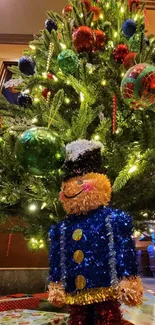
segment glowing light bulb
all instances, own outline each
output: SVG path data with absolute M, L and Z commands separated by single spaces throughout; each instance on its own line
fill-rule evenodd
M 39 245 L 39 248 L 44 248 L 44 244 L 43 243 Z
M 48 203 L 44 202 L 41 207 L 41 211 L 42 210 L 48 205 L 46 204 Z
M 70 81 L 68 79 L 66 83 L 69 85 L 70 83 Z
M 94 137 L 94 140 L 98 141 L 100 138 L 100 136 L 96 134 Z
M 83 102 L 84 102 L 85 98 L 84 99 L 84 95 L 81 91 L 80 93 L 80 101 Z
M 135 165 L 134 165 L 129 169 L 128 173 L 132 173 L 137 170 L 137 166 Z
M 137 13 L 134 18 L 135 21 L 137 21 L 138 17 Z
M 1 199 L 1 202 L 5 201 L 6 197 L 4 195 Z
M 31 93 L 30 92 L 30 90 L 28 89 L 26 89 L 22 92 L 25 94 Z
M 101 82 L 102 87 L 103 86 L 106 86 L 107 83 L 105 79 L 104 78 Z
M 36 117 L 32 119 L 32 123 L 34 124 L 38 122 L 38 119 Z
M 155 231 L 151 228 L 149 229 L 150 233 L 153 233 Z
M 60 43 L 60 45 L 63 50 L 66 49 L 66 45 L 64 43 Z
M 114 32 L 114 37 L 116 38 L 118 35 L 117 31 Z
M 125 73 L 123 71 L 121 74 L 121 77 L 124 77 Z
M 42 74 L 43 78 L 45 78 L 46 80 L 47 76 L 47 72 L 43 72 Z
M 53 74 L 53 79 L 56 83 L 58 80 L 58 78 L 54 75 Z
M 123 13 L 124 13 L 125 9 L 124 11 L 124 7 L 121 7 L 120 12 Z
M 28 208 L 29 208 L 29 211 L 33 212 L 37 210 L 37 205 L 33 203 L 31 204 L 30 204 Z
M 35 97 L 34 100 L 35 103 L 38 103 L 39 102 L 39 98 L 37 97 Z
M 109 8 L 110 4 L 108 2 L 106 5 L 106 8 Z
M 83 14 L 82 12 L 80 15 L 80 16 L 82 19 L 84 15 Z
M 99 17 L 102 21 L 104 19 L 104 15 L 101 13 L 99 16 Z
M 146 217 L 148 216 L 148 213 L 144 213 L 143 216 Z
M 64 100 L 66 104 L 69 104 L 70 103 L 70 99 L 67 97 L 65 97 L 65 100 Z
M 39 89 L 41 89 L 42 91 L 43 87 L 44 86 L 39 85 Z
M 33 50 L 37 49 L 36 48 L 35 46 L 30 44 L 29 47 Z

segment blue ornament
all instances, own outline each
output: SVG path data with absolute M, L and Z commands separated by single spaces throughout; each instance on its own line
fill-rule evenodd
M 133 19 L 129 19 L 125 21 L 124 22 L 122 26 L 122 30 L 124 34 L 127 38 L 129 38 L 133 36 L 135 34 L 137 25 L 135 21 Z
M 45 22 L 45 26 L 49 33 L 51 33 L 52 30 L 57 30 L 57 25 L 55 21 L 51 19 L 47 19 Z
M 35 62 L 31 57 L 27 56 L 22 56 L 19 60 L 18 67 L 19 65 L 19 70 L 24 74 L 28 76 L 33 75 L 35 72 Z
M 18 105 L 23 107 L 26 108 L 27 106 L 31 106 L 32 104 L 32 100 L 30 96 L 26 94 L 22 93 L 18 96 L 17 101 Z

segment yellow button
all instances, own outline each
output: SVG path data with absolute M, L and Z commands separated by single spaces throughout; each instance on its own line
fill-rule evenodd
M 75 241 L 79 241 L 82 237 L 83 233 L 81 229 L 76 229 L 73 233 L 72 237 Z
M 86 280 L 84 276 L 80 275 L 78 275 L 75 280 L 76 289 L 81 290 L 85 288 L 86 286 Z
M 73 257 L 75 261 L 75 262 L 80 264 L 83 260 L 84 259 L 84 255 L 82 251 L 83 250 L 76 250 L 74 253 Z

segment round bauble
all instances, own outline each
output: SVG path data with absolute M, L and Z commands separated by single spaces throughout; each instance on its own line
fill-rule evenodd
M 50 19 L 47 19 L 45 22 L 45 26 L 49 33 L 53 32 L 51 31 L 53 30 L 57 30 L 57 24 L 54 20 Z
M 122 30 L 125 36 L 128 38 L 132 37 L 135 33 L 136 31 L 137 26 L 136 22 L 132 19 L 129 19 L 125 21 L 124 22 L 122 26 Z
M 22 93 L 18 96 L 17 101 L 18 105 L 25 108 L 32 105 L 32 100 L 31 98 L 28 94 Z
M 144 108 L 148 107 L 155 103 L 155 67 L 149 64 L 145 63 L 141 63 L 141 64 L 134 65 L 133 67 L 129 69 L 125 75 L 122 80 L 121 86 L 121 90 L 122 96 L 125 102 L 133 108 L 133 109 Z
M 113 52 L 114 60 L 119 63 L 123 63 L 125 58 L 129 52 L 127 45 L 123 44 L 119 44 L 114 50 Z
M 93 30 L 94 36 L 94 44 L 93 49 L 96 50 L 101 50 L 103 49 L 105 45 L 106 37 L 105 33 L 101 30 Z
M 91 4 L 90 0 L 81 0 L 82 4 L 83 2 L 85 6 L 87 12 L 89 12 L 91 7 Z
M 42 91 L 42 95 L 46 100 L 47 98 L 47 96 L 50 91 L 48 88 L 44 88 L 44 90 Z
M 48 73 L 47 75 L 48 79 L 53 80 L 54 79 L 54 75 L 52 73 Z
M 30 129 L 25 132 L 18 138 L 15 149 L 16 156 L 20 164 L 24 169 L 25 171 L 33 175 L 40 176 L 44 176 L 51 173 L 53 170 L 57 170 L 61 167 L 64 160 L 64 148 L 63 143 L 61 139 L 56 132 L 40 127 L 35 127 Z
M 91 10 L 89 11 L 94 13 L 93 17 L 93 21 L 97 21 L 99 18 L 101 12 L 100 8 L 96 6 L 93 6 L 89 9 Z
M 63 50 L 58 56 L 57 60 L 60 68 L 64 74 L 74 74 L 76 71 L 78 67 L 79 61 L 78 62 L 78 57 L 75 52 L 69 49 L 65 50 Z
M 64 16 L 68 15 L 69 14 L 73 11 L 73 7 L 70 5 L 66 5 L 63 10 L 62 13 Z
M 27 56 L 22 56 L 19 60 L 18 67 L 19 65 L 19 69 L 21 72 L 22 73 L 28 76 L 33 75 L 35 72 L 35 62 L 31 57 Z
M 130 11 L 137 10 L 139 9 L 139 4 L 140 4 L 139 0 L 129 0 L 129 7 Z
M 76 49 L 78 53 L 83 52 L 91 52 L 93 48 L 93 46 L 94 38 L 92 29 L 86 26 L 79 26 L 73 33 L 73 42 Z
M 137 53 L 135 52 L 129 52 L 126 56 L 123 63 L 125 68 L 128 69 L 133 66 L 135 65 L 135 60 Z

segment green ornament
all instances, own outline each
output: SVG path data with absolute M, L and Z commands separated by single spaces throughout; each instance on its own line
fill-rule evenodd
M 30 129 L 25 132 L 18 138 L 15 149 L 16 156 L 19 162 L 24 169 L 31 174 L 37 176 L 44 176 L 50 174 L 54 170 L 58 170 L 62 166 L 64 159 L 65 153 L 64 146 L 62 141 L 56 132 L 40 127 L 35 127 Z
M 78 67 L 79 62 L 78 57 L 75 52 L 69 49 L 65 50 L 63 50 L 58 56 L 57 60 L 60 68 L 64 74 L 74 74 L 76 71 Z

